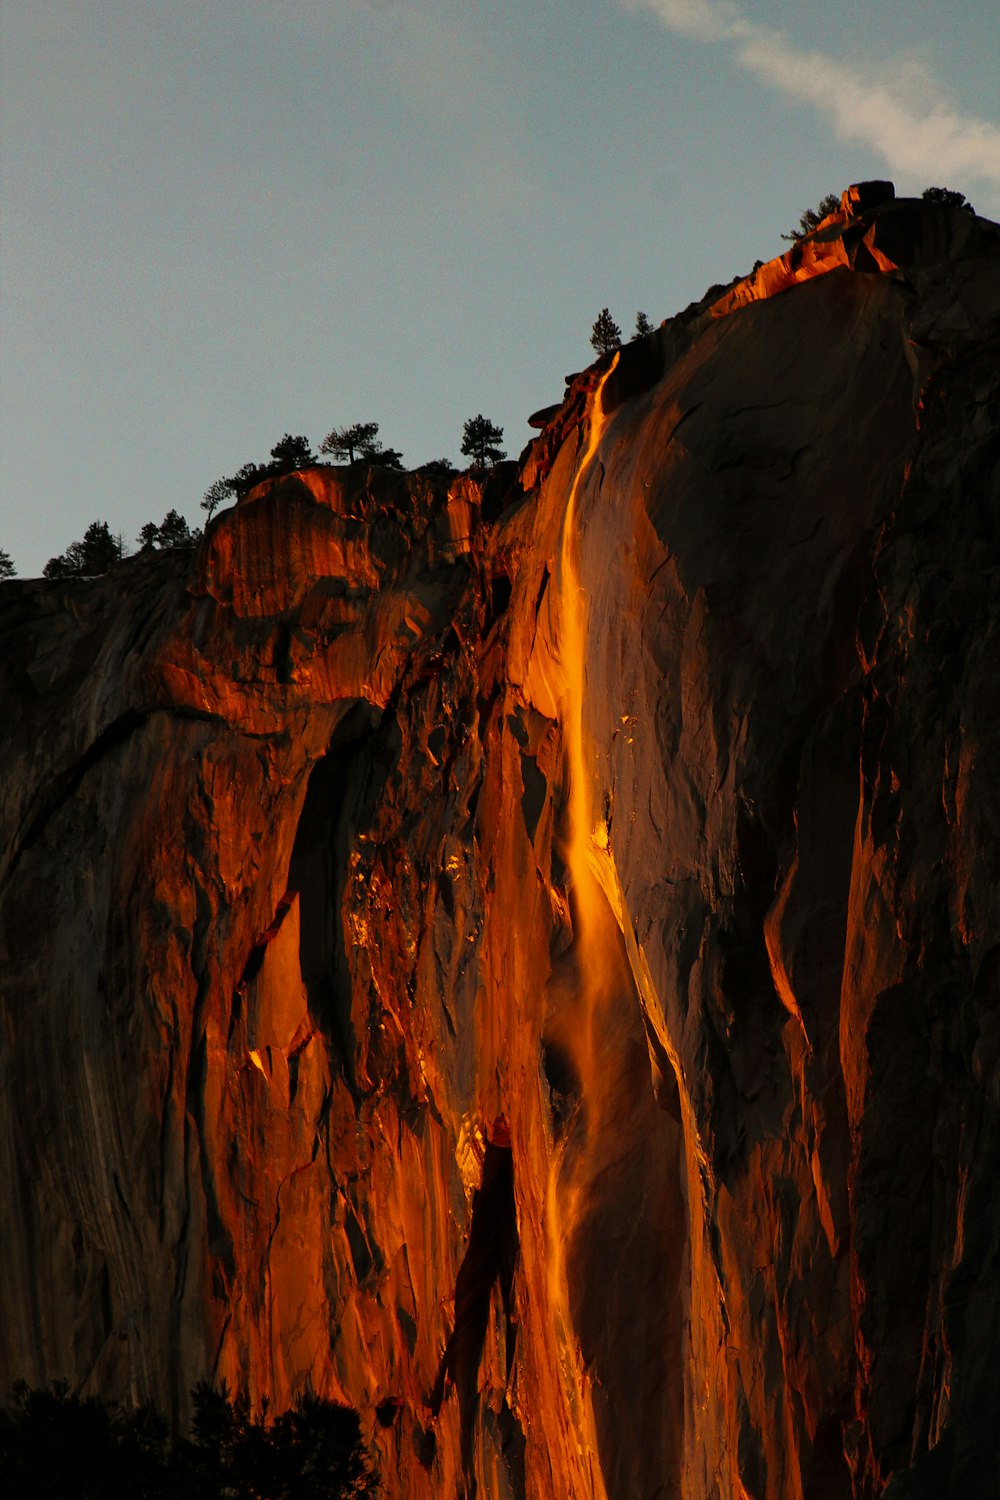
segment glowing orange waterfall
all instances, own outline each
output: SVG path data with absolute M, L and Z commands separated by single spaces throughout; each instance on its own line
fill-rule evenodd
M 582 1216 L 587 1177 L 607 1099 L 600 1058 L 600 1030 L 608 1004 L 621 981 L 618 944 L 607 942 L 611 914 L 595 873 L 594 858 L 602 842 L 606 844 L 606 829 L 594 829 L 592 783 L 584 723 L 587 627 L 587 608 L 579 574 L 577 522 L 579 492 L 589 473 L 607 423 L 603 407 L 603 389 L 617 362 L 617 354 L 592 397 L 586 441 L 566 503 L 561 533 L 557 577 L 559 605 L 560 710 L 565 775 L 568 785 L 562 834 L 563 856 L 570 877 L 573 938 L 572 1052 L 579 1079 L 582 1117 L 556 1148 L 550 1167 L 546 1202 L 549 1245 L 548 1287 L 558 1346 L 560 1371 L 570 1412 L 578 1434 L 580 1461 L 594 1500 L 604 1500 L 606 1490 L 598 1459 L 598 1443 L 589 1379 L 574 1336 L 567 1273 L 567 1251 Z
M 590 601 L 581 581 L 580 498 L 609 423 L 603 399 L 614 362 L 592 396 L 585 442 L 567 498 L 558 552 L 558 676 L 565 798 L 558 842 L 566 869 L 573 942 L 569 956 L 553 981 L 548 1028 L 570 1062 L 576 1090 L 570 1116 L 556 1131 L 547 1182 L 548 1293 L 566 1405 L 577 1439 L 580 1494 L 602 1500 L 623 1490 L 623 1470 L 608 1470 L 627 1426 L 638 1444 L 644 1437 L 634 1415 L 609 1398 L 605 1381 L 627 1356 L 611 1334 L 594 1329 L 595 1307 L 603 1296 L 594 1279 L 614 1272 L 599 1241 L 624 1214 L 643 1221 L 657 1238 L 666 1304 L 674 1300 L 662 1323 L 659 1356 L 665 1381 L 680 1382 L 655 1419 L 673 1434 L 659 1448 L 664 1480 L 688 1488 L 685 1468 L 682 1384 L 689 1404 L 707 1412 L 710 1400 L 703 1372 L 716 1369 L 720 1337 L 717 1322 L 718 1287 L 705 1243 L 702 1177 L 706 1170 L 680 1062 L 663 1021 L 664 1010 L 634 932 L 598 795 L 598 751 L 587 728 L 587 663 L 600 657 L 591 639 Z M 646 1069 L 645 1042 L 653 1034 L 675 1077 L 681 1118 L 671 1145 L 671 1128 L 660 1111 L 643 1115 L 642 1087 L 628 1070 L 638 1045 Z M 649 1149 L 648 1196 L 637 1199 L 614 1184 L 627 1151 Z M 705 1439 L 701 1419 L 689 1437 L 695 1448 Z M 684 1331 L 689 1294 L 698 1312 Z

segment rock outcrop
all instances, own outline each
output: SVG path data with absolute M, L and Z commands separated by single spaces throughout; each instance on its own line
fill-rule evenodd
M 900 199 L 835 215 L 787 255 L 578 376 L 519 466 L 477 482 L 325 466 L 263 485 L 211 525 L 197 552 L 138 558 L 101 580 L 0 585 L 4 738 L 0 1041 L 0 1380 L 69 1378 L 87 1393 L 158 1401 L 179 1419 L 195 1380 L 220 1376 L 281 1407 L 305 1386 L 359 1406 L 390 1496 L 819 1500 L 991 1495 L 1000 1466 L 1000 873 L 998 562 L 1000 558 L 1000 228 L 958 210 Z

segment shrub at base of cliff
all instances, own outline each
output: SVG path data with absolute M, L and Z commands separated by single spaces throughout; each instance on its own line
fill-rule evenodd
M 164 1419 L 150 1405 L 133 1411 L 70 1395 L 66 1383 L 57 1382 L 48 1390 L 31 1390 L 22 1382 L 14 1387 L 10 1406 L 0 1410 L 0 1491 L 7 1500 L 348 1500 L 377 1494 L 377 1482 L 361 1440 L 359 1417 L 353 1409 L 307 1396 L 276 1418 L 252 1415 L 245 1393 L 230 1399 L 224 1383 L 219 1391 L 204 1383 L 195 1388 L 192 1438 L 170 1443 Z

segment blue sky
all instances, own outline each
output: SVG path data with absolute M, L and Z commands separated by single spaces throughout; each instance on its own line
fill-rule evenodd
M 841 0 L 729 4 L 724 0 L 502 0 L 198 0 L 5 0 L 2 15 L 2 217 L 0 221 L 0 544 L 29 576 L 100 517 L 129 538 L 174 506 L 195 523 L 205 487 L 250 459 L 262 459 L 285 430 L 319 440 L 332 426 L 372 418 L 410 466 L 437 456 L 458 459 L 463 420 L 481 411 L 503 425 L 512 455 L 528 440 L 527 414 L 561 396 L 564 375 L 588 362 L 590 324 L 605 304 L 628 332 L 640 307 L 656 322 L 783 247 L 779 236 L 825 193 L 867 176 L 892 176 L 900 193 L 937 183 L 963 189 L 981 212 L 1000 219 L 1000 29 L 992 0 Z

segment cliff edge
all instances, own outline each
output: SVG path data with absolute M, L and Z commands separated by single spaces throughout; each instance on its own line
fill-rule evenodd
M 281 1407 L 306 1386 L 358 1406 L 390 1496 L 860 1500 L 989 1495 L 1000 1467 L 1000 1116 L 1000 710 L 995 686 L 1000 668 L 1000 227 L 953 208 L 901 199 L 867 206 L 846 196 L 841 212 L 781 258 L 577 376 L 521 462 L 479 482 L 324 466 L 263 485 L 211 524 L 197 552 L 138 557 L 104 579 L 0 584 L 4 773 L 0 787 L 0 1382 L 67 1377 L 86 1393 L 160 1403 L 178 1419 L 196 1379 L 222 1377 Z

